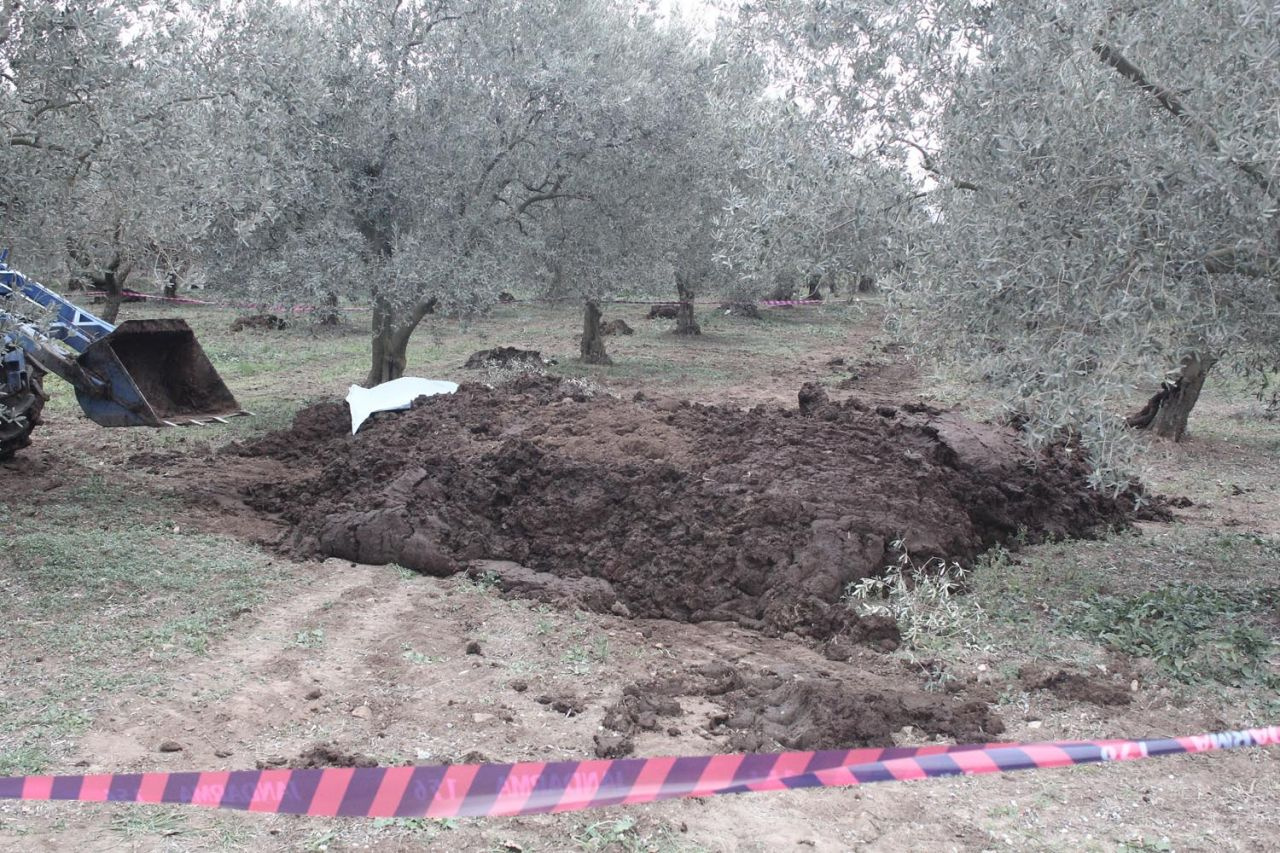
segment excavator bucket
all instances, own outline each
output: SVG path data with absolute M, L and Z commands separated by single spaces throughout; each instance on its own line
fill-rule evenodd
M 106 388 L 98 393 L 77 389 L 77 398 L 85 414 L 101 426 L 172 426 L 203 423 L 245 414 L 214 368 L 185 321 L 177 319 L 125 320 L 112 332 L 93 342 L 77 360 L 80 366 L 105 382 Z

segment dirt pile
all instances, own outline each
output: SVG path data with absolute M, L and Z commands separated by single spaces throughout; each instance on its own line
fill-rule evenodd
M 266 331 L 285 330 L 288 325 L 287 321 L 274 314 L 257 314 L 237 317 L 230 325 L 229 330 L 233 332 L 239 332 L 246 329 Z
M 530 375 L 498 390 L 466 384 L 455 394 L 419 399 L 411 411 L 380 417 L 352 437 L 343 404 L 323 404 L 301 411 L 294 426 L 239 451 L 247 455 L 315 463 L 294 481 L 264 483 L 247 490 L 253 507 L 278 514 L 295 526 L 290 548 L 303 555 L 333 556 L 368 563 L 396 563 L 433 575 L 451 575 L 475 560 L 505 560 L 538 573 L 601 580 L 593 595 L 603 602 L 613 597 L 632 615 L 690 621 L 727 620 L 780 633 L 828 636 L 849 624 L 848 609 L 839 603 L 847 584 L 882 570 L 892 559 L 891 542 L 901 539 L 915 557 L 968 561 L 991 545 L 1015 538 L 1079 537 L 1128 522 L 1130 498 L 1113 499 L 1087 488 L 1088 466 L 1064 447 L 1032 455 L 1009 429 L 979 424 L 923 406 L 868 406 L 856 400 L 832 404 L 817 385 L 802 388 L 799 410 L 765 407 L 744 411 L 725 407 L 587 396 L 577 384 Z
M 661 303 L 653 305 L 645 316 L 645 319 L 677 319 L 680 307 L 678 303 Z
M 634 329 L 623 320 L 619 318 L 602 323 L 600 329 L 600 334 L 604 336 L 628 336 L 634 334 Z
M 1020 683 L 1026 690 L 1046 690 L 1067 701 L 1086 702 L 1102 706 L 1128 705 L 1133 698 L 1128 685 L 1099 672 L 1083 672 L 1037 664 L 1022 666 L 1019 672 Z
M 487 366 L 512 367 L 541 367 L 555 364 L 554 360 L 545 360 L 539 351 L 529 350 L 507 346 L 501 346 L 475 352 L 467 360 L 463 367 L 471 369 L 483 368 Z
M 704 728 L 709 734 L 727 736 L 726 747 L 733 751 L 812 750 L 892 745 L 894 734 L 906 726 L 960 743 L 989 741 L 1004 731 L 1004 722 L 990 708 L 996 697 L 985 689 L 959 687 L 946 695 L 884 684 L 868 674 L 853 679 L 826 672 L 783 673 L 710 663 L 679 675 L 627 686 L 619 700 L 607 709 L 603 719 L 604 732 L 597 738 L 597 753 L 606 758 L 628 753 L 636 733 L 691 726 Z M 705 719 L 690 719 L 680 701 L 708 699 L 724 710 Z
M 274 756 L 255 762 L 258 770 L 286 767 L 293 769 L 316 769 L 336 767 L 343 768 L 369 768 L 379 766 L 377 759 L 358 752 L 348 752 L 332 744 L 318 744 L 310 747 L 294 758 Z

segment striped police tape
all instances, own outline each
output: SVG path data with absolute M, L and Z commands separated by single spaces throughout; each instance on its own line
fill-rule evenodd
M 509 816 L 568 811 L 687 797 L 832 786 L 1045 768 L 1280 744 L 1280 726 L 1166 739 L 1008 744 L 941 745 L 829 751 L 633 759 L 422 766 L 12 777 L 0 779 L 0 799 L 183 804 L 260 812 L 322 816 L 415 817 Z

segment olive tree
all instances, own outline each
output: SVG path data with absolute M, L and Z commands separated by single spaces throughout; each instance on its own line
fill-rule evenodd
M 921 287 L 912 289 L 918 330 L 1007 389 L 1046 434 L 1092 422 L 1094 434 L 1116 429 L 1109 412 L 1116 393 L 1165 373 L 1163 389 L 1128 423 L 1179 439 L 1210 368 L 1226 358 L 1261 382 L 1280 359 L 1277 277 L 1280 272 L 1280 128 L 1273 106 L 1280 91 L 1280 17 L 1274 7 L 1249 2 L 1199 3 L 1166 0 L 1132 9 L 1081 0 L 1044 10 L 1003 3 L 984 10 L 953 8 L 950 33 L 963 33 L 965 54 L 941 94 L 932 169 L 965 187 L 939 198 L 936 223 L 926 230 L 916 259 Z M 936 311 L 918 310 L 925 299 Z
M 207 67 L 201 17 L 180 9 L 143 3 L 81 0 L 36 3 L 8 0 L 0 8 L 0 235 L 18 251 L 24 266 L 43 277 L 59 273 L 107 291 L 106 319 L 114 320 L 126 280 L 141 264 L 163 262 L 167 255 L 201 237 L 206 224 L 202 203 L 216 183 L 209 168 L 210 106 L 225 94 L 214 89 Z
M 1116 411 L 1135 391 L 1161 382 L 1161 390 L 1127 424 L 1178 439 L 1211 367 L 1226 361 L 1262 387 L 1279 360 L 1277 276 L 1280 271 L 1280 127 L 1274 105 L 1280 92 L 1280 13 L 1273 4 L 1243 0 L 1207 4 L 1178 0 L 1134 4 L 1081 0 L 1042 5 L 964 0 L 918 0 L 909 4 L 835 2 L 781 4 L 753 9 L 822 107 L 839 116 L 874 150 L 914 171 L 918 184 L 909 201 L 916 212 L 898 235 L 912 246 L 894 291 L 896 319 L 923 351 L 985 379 L 1017 410 L 1035 440 L 1077 431 L 1087 439 L 1101 470 L 1123 465 L 1128 427 Z
M 720 260 L 730 269 L 730 293 L 737 299 L 790 299 L 804 294 L 820 298 L 820 283 L 872 276 L 892 264 L 894 223 L 907 207 L 912 191 L 902 171 L 872 154 L 858 150 L 830 119 L 788 100 L 759 104 L 758 126 L 743 148 L 735 191 L 718 218 Z
M 464 315 L 484 311 L 499 294 L 537 272 L 529 262 L 563 241 L 565 217 L 604 203 L 599 193 L 620 160 L 642 156 L 662 91 L 665 41 L 631 4 L 609 0 L 498 2 L 491 0 L 346 0 L 284 7 L 269 3 L 248 4 L 231 42 L 243 57 L 236 124 L 263 128 L 240 152 L 235 170 L 253 190 L 226 207 L 220 220 L 252 287 L 298 296 L 316 288 L 367 300 L 373 307 L 372 364 L 366 381 L 372 385 L 403 374 L 409 338 L 430 312 Z

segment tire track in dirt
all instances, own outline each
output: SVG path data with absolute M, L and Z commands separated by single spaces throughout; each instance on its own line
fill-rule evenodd
M 230 755 L 237 754 L 237 766 L 244 764 L 243 749 L 276 731 L 294 726 L 306 718 L 307 694 L 314 686 L 304 647 L 308 630 L 319 629 L 335 639 L 328 651 L 339 656 L 330 665 L 342 667 L 343 656 L 355 650 L 358 636 L 344 636 L 331 604 L 388 570 L 368 568 L 333 571 L 315 565 L 293 569 L 310 574 L 310 583 L 298 585 L 298 593 L 269 607 L 251 624 L 237 625 L 232 634 L 215 645 L 206 657 L 186 661 L 189 671 L 175 673 L 171 683 L 184 694 L 156 701 L 142 696 L 121 696 L 114 707 L 102 715 L 81 741 L 81 758 L 96 766 L 106 759 L 114 769 L 144 763 L 151 769 L 196 763 L 202 767 L 222 765 Z M 404 605 L 395 599 L 395 586 L 383 586 L 381 598 L 370 596 L 378 612 Z M 154 754 L 163 741 L 173 741 L 183 746 L 182 752 L 171 755 Z
M 277 602 L 210 649 L 208 655 L 169 670 L 165 697 L 120 696 L 81 738 L 77 758 L 94 770 L 247 769 L 259 762 L 288 763 L 316 745 L 332 745 L 343 753 L 372 755 L 382 762 L 512 760 L 537 756 L 581 757 L 589 754 L 602 710 L 626 681 L 654 674 L 647 662 L 658 655 L 646 648 L 632 625 L 616 617 L 568 613 L 521 601 L 505 601 L 464 579 L 403 578 L 393 569 L 331 561 L 298 566 L 297 594 Z M 613 643 L 612 662 L 593 662 L 588 673 L 565 661 L 571 647 Z M 467 655 L 466 645 L 473 636 L 483 644 L 483 654 Z M 183 746 L 181 752 L 158 751 L 167 740 Z M 592 676 L 609 668 L 608 679 Z

